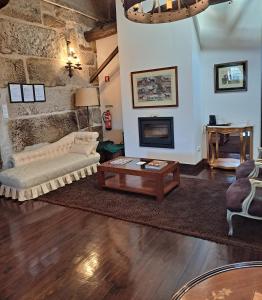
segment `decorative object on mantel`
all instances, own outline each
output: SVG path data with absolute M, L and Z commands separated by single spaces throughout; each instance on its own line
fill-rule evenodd
M 100 105 L 97 91 L 97 88 L 91 87 L 87 88 L 81 88 L 76 91 L 75 98 L 75 106 L 78 107 L 86 107 L 87 109 L 87 113 L 88 123 L 89 125 L 89 116 L 88 107 L 91 106 L 98 106 Z
M 131 73 L 132 92 L 133 104 L 133 108 L 141 108 L 164 107 L 178 107 L 178 84 L 177 67 L 168 67 L 166 68 L 162 68 L 149 70 L 137 71 Z
M 74 51 L 74 49 L 70 47 L 71 42 L 69 41 L 67 41 L 67 48 L 68 56 L 65 68 L 67 69 L 69 73 L 69 75 L 70 79 L 73 75 L 73 70 L 82 70 L 81 64 L 79 59 Z
M 209 0 L 179 0 L 175 1 L 171 0 L 155 0 L 151 1 L 147 0 L 122 0 L 125 12 L 126 18 L 134 22 L 150 24 L 151 23 L 166 23 L 180 20 L 192 17 L 202 12 L 208 8 L 209 4 Z
M 247 68 L 248 64 L 247 61 L 242 61 L 238 62 L 233 62 L 221 64 L 217 64 L 214 66 L 215 84 L 215 93 L 241 91 L 247 91 Z

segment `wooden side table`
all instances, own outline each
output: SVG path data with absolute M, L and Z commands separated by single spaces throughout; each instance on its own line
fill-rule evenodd
M 196 299 L 203 300 L 201 299 L 212 300 L 220 299 L 229 300 L 238 300 L 242 299 L 249 300 L 261 300 L 262 294 L 262 262 L 244 262 L 242 263 L 233 264 L 221 267 L 206 273 L 194 279 L 185 285 L 173 296 L 172 300 L 191 300 Z
M 247 145 L 249 145 L 249 158 L 253 160 L 253 126 L 206 126 L 207 142 L 207 154 L 208 162 L 211 168 L 234 169 L 247 159 L 246 150 Z M 221 158 L 219 155 L 219 134 L 235 134 L 239 135 L 240 141 L 240 159 L 226 158 Z M 215 147 L 213 141 L 215 137 Z

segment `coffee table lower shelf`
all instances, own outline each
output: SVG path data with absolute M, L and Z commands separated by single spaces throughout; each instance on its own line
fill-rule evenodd
M 121 174 L 116 174 L 109 177 L 110 178 L 106 178 L 101 182 L 100 180 L 100 187 L 130 192 L 148 195 L 157 197 L 158 200 L 162 201 L 165 194 L 166 194 L 179 185 L 178 181 L 174 180 L 173 176 L 166 176 L 163 182 L 163 187 L 159 186 L 161 184 L 155 180 L 151 178 L 144 177 L 131 175 Z M 162 193 L 161 191 L 162 188 Z

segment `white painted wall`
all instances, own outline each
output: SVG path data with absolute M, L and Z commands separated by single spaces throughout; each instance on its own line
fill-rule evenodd
M 261 128 L 261 49 L 257 48 L 258 49 L 244 50 L 234 50 L 228 51 L 224 50 L 214 51 L 202 51 L 201 55 L 202 75 L 201 75 L 203 111 L 203 124 L 208 124 L 208 115 L 213 114 L 217 116 L 217 121 L 221 123 L 229 122 L 236 123 L 240 123 L 247 122 L 254 125 L 254 155 L 257 156 L 257 148 L 260 144 Z M 236 61 L 241 61 L 246 59 L 248 62 L 248 92 L 214 93 L 214 64 Z
M 193 70 L 192 63 L 192 44 L 193 24 L 192 19 L 189 19 L 174 23 L 153 25 L 137 24 L 129 21 L 124 17 L 121 1 L 117 1 L 117 10 L 118 38 L 120 51 L 121 81 L 123 116 L 126 155 L 131 156 L 150 157 L 175 160 L 185 163 L 194 164 L 199 161 L 200 154 L 196 155 L 197 140 L 201 140 L 201 131 L 195 130 L 195 126 L 200 126 L 196 121 L 194 111 L 196 108 L 193 92 L 192 75 Z M 130 76 L 130 72 L 135 71 L 166 67 L 178 66 L 178 77 L 179 107 L 175 108 L 137 109 L 132 109 L 132 100 Z M 174 116 L 174 127 L 175 149 L 166 149 L 139 147 L 138 124 L 138 117 L 145 117 L 148 116 Z
M 123 130 L 122 109 L 121 97 L 120 84 L 120 74 L 119 59 L 118 54 L 104 70 L 99 76 L 99 87 L 100 93 L 101 109 L 103 113 L 107 109 L 105 105 L 114 105 L 110 110 L 112 114 L 112 126 L 113 130 Z M 118 45 L 117 34 L 109 37 L 96 41 L 97 53 L 98 66 L 100 66 L 107 58 L 116 47 Z M 110 82 L 105 82 L 105 77 L 106 75 L 110 76 Z
M 257 25 L 258 14 L 254 16 L 253 22 L 247 24 L 248 30 L 252 23 L 252 41 L 249 34 L 242 34 L 239 40 L 239 32 L 246 33 L 241 22 L 237 22 L 238 26 L 233 30 L 230 22 L 226 21 L 232 9 L 228 4 L 214 6 L 198 16 L 200 27 L 200 41 L 205 47 L 200 49 L 192 19 L 185 20 L 168 24 L 149 25 L 130 22 L 124 16 L 121 1 L 116 0 L 117 6 L 118 40 L 120 51 L 121 81 L 124 129 L 125 135 L 126 154 L 130 156 L 140 156 L 179 160 L 180 162 L 194 164 L 206 157 L 206 151 L 204 127 L 208 122 L 209 114 L 215 114 L 220 122 L 244 123 L 249 122 L 255 126 L 254 145 L 254 156 L 258 155 L 256 149 L 260 145 L 261 107 L 261 28 Z M 179 108 L 137 109 L 132 109 L 132 101 L 130 77 L 129 72 L 178 65 Z M 138 125 L 137 118 L 141 116 L 174 116 L 174 125 L 175 149 L 139 148 Z M 240 60 L 248 60 L 248 92 L 214 94 L 214 64 Z M 206 28 L 204 24 L 209 20 L 214 20 L 215 11 L 215 21 L 220 20 L 220 28 L 227 43 L 213 43 L 214 37 L 219 36 L 214 25 L 206 35 Z M 247 18 L 251 13 L 249 9 L 249 14 L 242 17 Z M 260 35 L 256 32 L 260 28 Z M 200 151 L 196 150 L 200 147 Z
M 202 117 L 203 113 L 202 109 L 201 88 L 201 70 L 202 66 L 201 64 L 200 47 L 195 28 L 192 31 L 192 77 L 191 79 L 192 83 L 193 95 L 193 105 L 194 109 L 193 113 L 194 123 L 193 131 L 194 129 L 195 147 L 195 161 L 198 162 L 202 159 L 202 152 L 203 148 L 202 141 Z

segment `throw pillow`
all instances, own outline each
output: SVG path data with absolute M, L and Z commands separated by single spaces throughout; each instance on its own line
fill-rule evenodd
M 98 142 L 88 142 L 90 143 L 77 144 L 73 144 L 69 152 L 74 153 L 83 154 L 88 155 L 96 153 L 96 149 L 98 144 Z

